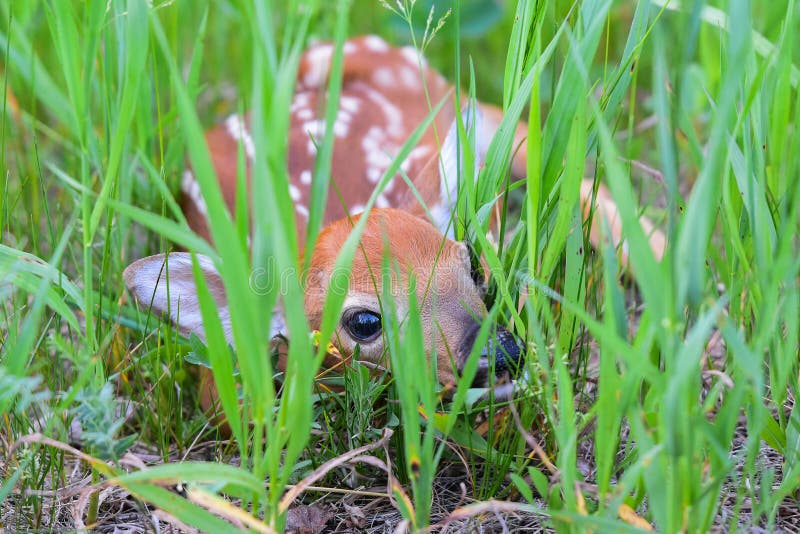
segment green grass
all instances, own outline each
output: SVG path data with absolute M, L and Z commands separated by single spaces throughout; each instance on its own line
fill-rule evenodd
M 614 531 L 648 524 L 663 532 L 792 527 L 800 486 L 800 412 L 797 408 L 800 316 L 800 100 L 798 64 L 800 9 L 794 0 L 694 2 L 524 1 L 501 10 L 492 2 L 458 2 L 431 41 L 423 37 L 430 2 L 420 0 L 405 20 L 376 2 L 170 2 L 0 1 L 0 48 L 4 95 L 0 127 L 0 334 L 0 527 L 12 530 L 78 529 L 78 520 L 108 531 L 122 508 L 140 523 L 151 521 L 144 502 L 206 532 L 236 531 L 237 526 L 284 528 L 289 505 L 325 500 L 342 512 L 341 493 L 369 513 L 421 529 L 453 512 L 495 529 L 499 514 L 513 526 L 548 525 L 560 531 Z M 299 253 L 285 163 L 288 114 L 298 56 L 311 38 L 342 40 L 375 32 L 398 44 L 423 43 L 431 64 L 478 98 L 505 106 L 507 126 L 521 117 L 529 121 L 528 178 L 508 188 L 506 160 L 514 148 L 509 130 L 500 129 L 476 187 L 462 187 L 456 230 L 482 253 L 493 275 L 487 298 L 491 316 L 526 339 L 530 384 L 511 410 L 466 388 L 470 371 L 451 397 L 441 396 L 432 373 L 422 373 L 420 314 L 386 324 L 391 376 L 373 376 L 361 364 L 328 381 L 345 387 L 331 392 L 313 386 L 326 343 L 315 345 L 302 310 L 302 280 L 292 278 L 283 299 L 292 334 L 286 371 L 277 373 L 264 332 L 277 296 L 251 291 L 248 275 L 272 257 L 281 271 L 298 268 Z M 237 373 L 207 295 L 204 299 L 208 348 L 197 345 L 125 299 L 121 272 L 132 260 L 180 247 L 214 258 L 231 301 Z M 235 220 L 225 210 L 205 146 L 203 130 L 238 108 L 250 110 L 259 157 L 253 170 L 257 210 L 240 199 Z M 608 186 L 620 207 L 633 272 L 623 274 L 611 247 L 591 253 L 577 202 L 580 180 L 587 175 Z M 213 220 L 213 248 L 190 232 L 173 197 L 187 160 L 192 164 Z M 235 440 L 219 436 L 199 407 L 193 360 L 210 362 Z M 330 171 L 331 135 L 321 141 L 311 205 L 310 243 L 319 229 Z M 668 234 L 664 261 L 656 262 L 637 219 L 644 212 Z M 500 193 L 509 197 L 495 241 L 486 238 L 491 204 Z M 343 295 L 327 298 L 320 339 L 327 339 L 337 323 Z M 83 480 L 87 490 L 57 503 L 51 492 Z M 337 261 L 348 271 L 357 246 L 358 225 Z M 369 458 L 348 467 L 329 465 L 353 450 Z M 338 54 L 331 83 L 331 101 L 339 91 Z M 247 246 L 247 212 L 255 221 L 251 250 Z M 475 504 L 460 502 L 460 481 Z

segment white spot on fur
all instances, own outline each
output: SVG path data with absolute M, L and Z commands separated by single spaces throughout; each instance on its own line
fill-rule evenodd
M 381 67 L 373 72 L 372 78 L 375 83 L 380 86 L 387 87 L 393 87 L 396 85 L 396 81 L 395 76 L 393 70 L 389 67 Z
M 185 170 L 182 176 L 181 189 L 184 193 L 188 193 L 188 191 L 194 181 L 195 181 L 191 171 Z
M 337 137 L 346 138 L 349 132 L 349 123 L 342 121 L 338 120 L 334 122 L 333 129 L 334 135 Z
M 345 55 L 351 54 L 357 51 L 357 47 L 353 42 L 349 41 L 348 41 L 344 43 L 343 47 L 343 51 Z
M 313 138 L 316 143 L 320 143 L 326 132 L 325 123 L 325 119 L 316 119 L 304 122 L 302 126 L 303 130 Z M 351 116 L 347 111 L 339 110 L 336 118 L 333 124 L 333 131 L 335 136 L 344 138 L 348 136 L 350 126 Z
M 392 158 L 387 154 L 381 150 L 376 150 L 366 153 L 366 162 L 368 167 L 374 167 L 382 171 L 381 173 L 388 168 L 392 161 Z
M 305 108 L 310 108 L 310 92 L 297 92 L 293 98 L 292 103 L 290 107 L 290 112 L 294 113 L 300 109 Z
M 344 138 L 348 136 L 352 116 L 350 112 L 340 107 L 337 111 L 337 115 L 333 126 L 334 134 L 335 136 Z
M 345 123 L 349 125 L 349 124 L 352 119 L 352 113 L 347 110 L 341 108 L 337 110 L 336 121 Z
M 295 211 L 301 216 L 307 219 L 308 219 L 309 215 L 308 209 L 305 206 L 297 204 L 296 206 L 295 204 Z
M 375 167 L 368 167 L 366 173 L 368 180 L 373 183 L 377 183 L 380 179 L 384 172 L 380 169 Z
M 386 141 L 386 133 L 381 127 L 372 126 L 362 140 L 362 148 L 364 151 L 364 163 L 366 167 L 365 175 L 370 182 L 374 183 L 378 183 L 392 162 L 394 153 L 396 152 L 397 147 Z M 414 149 L 410 155 L 416 157 L 423 152 L 428 152 L 428 147 L 419 147 L 423 150 Z M 391 187 L 392 183 L 390 181 L 385 190 L 388 191 Z M 406 168 L 410 164 L 406 163 Z
M 412 46 L 405 46 L 400 49 L 400 51 L 406 61 L 417 67 L 421 64 L 422 67 L 426 67 L 427 63 L 426 59 Z
M 342 95 L 340 98 L 340 108 L 352 114 L 357 113 L 360 107 L 361 103 L 360 99 L 355 97 L 346 95 Z
M 431 146 L 425 145 L 420 145 L 411 150 L 409 154 L 408 158 L 413 160 L 416 159 L 425 159 L 429 157 L 432 150 Z
M 314 118 L 314 112 L 309 108 L 300 108 L 294 113 L 298 120 L 306 121 L 310 120 Z
M 361 213 L 365 210 L 365 206 L 361 204 L 357 204 L 357 205 L 352 206 L 349 211 L 351 215 L 355 215 Z
M 412 164 L 421 159 L 427 159 L 427 158 L 431 150 L 430 146 L 422 145 L 416 147 L 412 149 L 408 156 L 401 164 L 401 170 L 407 174 L 409 173 Z
M 228 117 L 225 122 L 226 129 L 231 137 L 238 142 L 241 142 L 244 147 L 246 155 L 250 161 L 254 161 L 255 157 L 255 147 L 252 139 L 241 116 L 235 114 Z
M 317 119 L 305 122 L 302 127 L 305 132 L 316 139 L 318 139 L 324 135 L 325 131 L 325 121 L 321 119 Z
M 325 82 L 327 78 L 333 50 L 332 45 L 325 44 L 315 46 L 309 49 L 305 55 L 308 67 L 303 79 L 304 84 L 308 87 L 321 87 Z
M 312 181 L 312 174 L 310 170 L 304 170 L 300 173 L 299 178 L 301 183 L 305 185 L 310 185 Z
M 398 137 L 404 135 L 403 119 L 403 115 L 400 109 L 380 92 L 371 87 L 362 84 L 366 96 L 382 109 L 387 120 L 386 130 L 392 137 Z
M 404 85 L 409 89 L 420 89 L 422 85 L 418 71 L 409 67 L 403 67 L 400 71 L 400 76 Z
M 371 151 L 380 149 L 380 144 L 385 140 L 386 134 L 382 128 L 375 126 L 371 126 L 362 140 L 362 147 L 365 152 L 369 153 Z
M 194 177 L 191 171 L 185 170 L 182 177 L 181 190 L 186 197 L 192 202 L 196 210 L 204 217 L 207 215 L 207 207 L 201 192 L 199 184 Z
M 289 191 L 291 199 L 296 202 L 299 201 L 302 196 L 302 194 L 300 190 L 297 186 L 293 184 L 289 184 Z
M 389 50 L 389 45 L 381 38 L 375 35 L 368 35 L 362 40 L 366 48 L 374 52 L 385 52 Z

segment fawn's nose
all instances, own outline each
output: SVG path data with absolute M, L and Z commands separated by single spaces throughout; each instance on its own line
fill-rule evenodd
M 523 366 L 523 354 L 520 341 L 517 337 L 502 326 L 495 326 L 486 343 L 482 349 L 477 372 L 473 381 L 473 387 L 484 387 L 499 380 L 489 381 L 489 374 L 493 368 L 496 380 L 510 377 L 515 378 Z M 465 361 L 473 349 L 480 326 L 477 321 L 467 334 L 462 344 L 462 351 L 463 357 L 461 361 Z
M 502 376 L 506 374 L 516 376 L 521 366 L 522 353 L 518 338 L 506 329 L 499 326 L 496 329 L 494 337 L 490 337 L 487 344 L 481 354 L 482 359 L 487 359 L 494 358 L 495 372 L 496 376 Z

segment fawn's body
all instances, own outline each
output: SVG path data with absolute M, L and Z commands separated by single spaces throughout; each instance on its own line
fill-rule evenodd
M 379 196 L 361 239 L 361 248 L 354 259 L 349 289 L 334 342 L 346 358 L 360 345 L 360 358 L 379 364 L 384 354 L 381 331 L 380 280 L 369 273 L 380 273 L 386 242 L 389 254 L 405 273 L 413 273 L 419 282 L 417 299 L 425 318 L 425 336 L 430 352 L 436 354 L 440 382 L 453 382 L 471 351 L 480 319 L 488 313 L 481 299 L 480 283 L 472 274 L 466 245 L 447 239 L 456 197 L 458 168 L 453 105 L 445 105 L 401 167 L 413 182 L 427 212 L 400 175 L 395 176 Z M 310 278 L 306 288 L 305 308 L 312 328 L 318 328 L 326 290 L 326 277 L 353 225 L 348 216 L 359 214 L 400 147 L 429 113 L 430 103 L 436 103 L 452 91 L 452 86 L 438 73 L 428 68 L 413 48 L 392 48 L 378 37 L 370 36 L 345 42 L 343 86 L 335 124 L 331 182 L 322 230 L 311 256 L 311 268 L 324 275 Z M 316 145 L 324 133 L 324 101 L 333 46 L 321 43 L 310 48 L 302 57 L 292 106 L 288 166 L 300 244 L 305 238 Z M 126 281 L 137 299 L 152 306 L 163 313 L 170 308 L 181 329 L 202 334 L 190 262 L 184 255 L 170 255 L 170 295 L 158 288 L 164 285 L 161 255 L 137 261 L 126 270 Z M 206 135 L 224 198 L 233 211 L 237 179 L 237 156 L 240 142 L 250 163 L 258 153 L 248 132 L 246 120 L 234 115 Z M 504 374 L 522 356 L 518 344 L 508 332 L 498 327 L 483 354 L 481 369 L 488 369 L 490 359 L 497 362 L 496 371 Z M 204 202 L 192 174 L 187 171 L 182 182 L 182 206 L 192 229 L 209 239 Z M 477 158 L 481 160 L 502 114 L 495 107 L 478 103 L 478 117 L 474 119 Z M 592 205 L 592 182 L 586 181 L 581 189 L 584 211 L 598 210 L 598 216 L 614 220 L 616 209 L 607 193 L 602 190 L 597 204 Z M 512 174 L 519 178 L 525 170 L 524 145 L 511 162 Z M 224 287 L 210 261 L 204 263 L 205 276 L 219 288 Z M 515 138 L 516 145 L 524 144 L 525 127 L 520 127 Z M 434 288 L 435 299 L 422 292 L 427 285 Z M 282 321 L 273 322 L 271 335 L 277 334 Z M 175 312 L 179 300 L 185 308 L 179 318 Z M 397 305 L 401 312 L 405 306 L 401 290 Z M 400 288 L 407 288 L 407 279 L 401 275 Z M 620 242 L 618 224 L 613 242 Z M 600 239 L 595 229 L 592 240 Z

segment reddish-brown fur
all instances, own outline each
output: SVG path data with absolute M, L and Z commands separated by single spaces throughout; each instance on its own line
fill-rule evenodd
M 429 113 L 428 101 L 434 106 L 452 90 L 452 86 L 437 72 L 423 65 L 421 72 L 413 48 L 392 48 L 374 35 L 350 40 L 345 45 L 344 68 L 339 114 L 334 130 L 347 123 L 347 136 L 334 136 L 330 189 L 323 223 L 327 224 L 359 211 L 367 202 L 376 184 L 376 170 L 382 172 L 410 135 Z M 302 57 L 299 65 L 297 86 L 292 105 L 288 152 L 288 168 L 292 186 L 300 193 L 299 206 L 304 208 L 310 195 L 310 182 L 302 178 L 311 176 L 316 154 L 312 148 L 315 140 L 321 143 L 321 127 L 324 122 L 325 104 L 331 44 L 319 44 L 310 47 Z M 225 200 L 232 210 L 236 189 L 239 140 L 232 136 L 227 122 L 210 130 L 207 135 L 209 149 Z M 419 177 L 423 168 L 433 162 L 432 168 L 436 170 L 438 147 L 453 119 L 453 107 L 451 103 L 443 107 L 403 166 L 403 171 L 413 179 Z M 399 173 L 380 197 L 377 207 L 393 207 L 423 213 Z M 193 199 L 184 194 L 182 205 L 190 226 L 206 238 L 210 238 L 205 218 Z M 436 181 L 417 184 L 427 205 L 435 205 L 438 200 L 438 171 Z M 304 240 L 307 218 L 299 208 L 295 213 L 299 239 Z M 375 140 L 374 149 L 367 151 L 363 145 L 371 138 Z M 396 84 L 380 83 L 387 78 L 395 80 Z
M 321 232 L 311 258 L 312 272 L 306 287 L 305 306 L 311 327 L 318 329 L 330 270 L 360 211 L 396 153 L 437 102 L 452 92 L 452 86 L 422 61 L 412 49 L 394 49 L 375 36 L 368 36 L 345 42 L 344 73 L 339 112 L 335 123 L 331 183 Z M 401 309 L 407 302 L 409 274 L 414 274 L 427 343 L 436 356 L 440 382 L 452 382 L 464 361 L 464 342 L 486 311 L 470 272 L 466 246 L 445 238 L 443 220 L 433 221 L 438 228 L 424 220 L 427 214 L 399 175 L 393 178 L 370 215 L 354 260 L 345 307 L 379 309 L 382 291 L 380 271 L 385 251 L 400 269 L 394 279 Z M 299 240 L 302 246 L 307 222 L 307 208 L 316 153 L 313 138 L 321 139 L 327 82 L 332 45 L 313 45 L 301 58 L 291 114 L 288 163 Z M 428 208 L 439 208 L 448 219 L 453 209 L 440 172 L 439 150 L 453 120 L 453 105 L 445 105 L 403 166 Z M 207 141 L 226 204 L 232 211 L 236 194 L 239 145 L 244 147 L 249 167 L 257 149 L 249 138 L 246 121 L 235 116 L 208 132 Z M 592 181 L 583 181 L 581 199 L 585 216 L 595 210 L 595 220 L 609 219 L 613 244 L 621 245 L 621 228 L 613 199 L 602 186 L 593 201 Z M 137 261 L 126 270 L 126 281 L 136 297 L 145 302 L 160 281 L 158 256 Z M 192 229 L 209 239 L 203 199 L 191 174 L 184 176 L 182 206 Z M 520 147 L 510 165 L 513 176 L 520 177 L 525 173 L 525 125 L 515 131 L 515 145 Z M 489 136 L 503 117 L 497 108 L 479 103 Z M 334 340 L 345 357 L 352 355 L 356 344 L 341 324 Z M 383 347 L 379 342 L 361 345 L 361 358 L 382 365 Z M 216 396 L 210 372 L 203 368 L 203 405 L 210 408 Z M 664 237 L 645 220 L 655 255 L 660 259 L 665 245 Z M 187 303 L 194 294 L 191 273 L 187 268 L 181 286 Z M 196 319 L 189 325 L 179 325 L 186 331 L 203 332 Z M 591 235 L 592 244 L 600 243 L 599 226 L 594 224 Z M 228 309 L 223 293 L 219 298 L 220 309 Z M 167 302 L 161 302 L 153 308 L 167 310 Z M 623 266 L 628 264 L 623 249 Z M 205 276 L 217 276 L 211 270 Z M 179 280 L 180 271 L 172 279 Z

